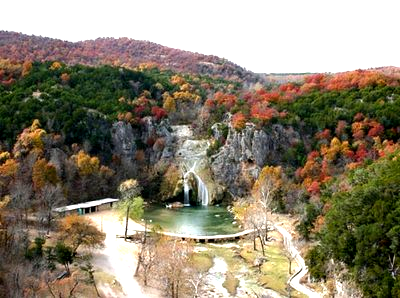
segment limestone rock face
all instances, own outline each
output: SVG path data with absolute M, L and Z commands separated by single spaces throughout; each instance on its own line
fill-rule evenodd
M 155 123 L 151 117 L 145 117 L 142 121 L 142 127 L 139 129 L 133 129 L 130 124 L 121 121 L 115 122 L 112 126 L 111 134 L 113 143 L 113 153 L 119 156 L 123 159 L 134 161 L 135 155 L 137 148 L 136 142 L 141 142 L 148 145 L 150 138 L 154 144 L 153 146 L 146 149 L 146 153 L 150 164 L 154 164 L 163 158 L 169 158 L 173 157 L 173 149 L 172 147 L 173 139 L 170 126 L 168 121 L 164 120 L 159 123 Z
M 141 137 L 141 141 L 146 144 L 151 138 L 154 142 L 153 148 L 149 152 L 149 160 L 150 164 L 155 164 L 161 159 L 168 159 L 173 157 L 173 139 L 171 127 L 168 120 L 163 120 L 159 123 L 154 122 L 153 117 L 146 117 L 142 119 Z
M 135 141 L 136 137 L 130 124 L 120 121 L 113 123 L 112 128 L 111 134 L 114 148 L 113 149 L 113 153 L 121 156 L 127 158 L 131 159 L 135 155 L 136 149 L 136 145 Z
M 145 162 L 150 166 L 161 168 L 175 163 L 182 171 L 182 175 L 191 168 L 207 187 L 209 204 L 215 204 L 223 200 L 227 191 L 236 196 L 245 195 L 258 176 L 261 169 L 268 164 L 274 165 L 279 164 L 286 150 L 290 148 L 300 140 L 298 133 L 291 129 L 275 124 L 263 130 L 259 130 L 253 124 L 249 124 L 241 131 L 236 131 L 231 126 L 227 128 L 227 124 L 213 125 L 212 130 L 215 138 L 224 139 L 228 130 L 225 144 L 218 152 L 209 159 L 206 153 L 209 146 L 208 140 L 199 140 L 195 138 L 193 128 L 188 125 L 180 125 L 170 126 L 168 119 L 157 123 L 150 117 L 144 117 L 140 129 L 133 129 L 130 124 L 119 122 L 114 123 L 112 129 L 112 138 L 114 146 L 113 153 L 119 155 L 125 169 L 134 173 L 139 173 L 140 166 L 135 159 L 135 155 L 138 148 L 138 142 L 145 145 Z M 176 188 L 178 193 L 183 191 L 182 181 Z
M 228 188 L 233 195 L 244 195 L 252 183 L 257 177 L 261 168 L 268 164 L 276 164 L 280 163 L 284 152 L 299 141 L 299 134 L 290 128 L 286 130 L 282 125 L 274 124 L 266 130 L 259 130 L 252 124 L 247 124 L 245 128 L 239 132 L 230 127 L 226 143 L 216 155 L 212 156 L 213 161 L 211 165 L 215 180 L 219 183 L 228 187 Z

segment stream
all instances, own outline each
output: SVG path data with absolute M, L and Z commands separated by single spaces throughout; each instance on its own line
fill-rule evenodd
M 228 297 L 230 296 L 228 292 L 224 287 L 223 284 L 225 280 L 228 269 L 228 265 L 222 257 L 213 257 L 213 266 L 209 270 L 206 280 L 207 296 L 210 297 Z
M 254 274 L 254 269 L 242 259 L 237 257 L 235 251 L 241 247 L 234 243 L 227 243 L 225 244 L 214 244 L 198 245 L 200 251 L 207 251 L 214 256 L 213 259 L 213 265 L 209 270 L 205 282 L 205 294 L 201 297 L 210 297 L 214 298 L 225 297 L 254 298 L 261 297 L 267 297 L 278 298 L 282 297 L 280 294 L 272 290 L 264 288 L 258 284 L 257 278 L 257 274 Z M 236 293 L 233 297 L 223 285 L 228 272 L 238 279 L 239 283 L 236 289 Z

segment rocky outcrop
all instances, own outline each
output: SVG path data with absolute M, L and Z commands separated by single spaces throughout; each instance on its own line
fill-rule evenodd
M 254 124 L 247 124 L 245 128 L 241 131 L 237 131 L 230 127 L 227 139 L 225 145 L 220 148 L 219 152 L 212 157 L 212 162 L 211 166 L 215 181 L 226 186 L 233 195 L 243 195 L 248 191 L 251 184 L 256 179 L 261 168 L 268 164 L 279 164 L 282 160 L 283 153 L 288 149 L 300 141 L 299 134 L 291 128 L 285 128 L 281 125 L 275 124 L 263 130 L 257 130 Z
M 124 158 L 130 159 L 134 157 L 136 150 L 136 145 L 135 141 L 137 137 L 134 133 L 132 127 L 129 123 L 121 122 L 123 121 L 118 121 L 112 125 L 112 129 L 111 133 L 113 145 L 113 153 L 118 155 Z
M 163 120 L 158 123 L 154 121 L 152 117 L 146 117 L 142 119 L 141 138 L 142 143 L 153 146 L 147 151 L 149 158 L 149 162 L 153 165 L 162 159 L 169 159 L 173 157 L 174 147 L 174 139 L 172 134 L 172 130 L 168 120 Z
M 159 123 L 155 122 L 151 117 L 145 117 L 142 121 L 142 125 L 140 129 L 133 129 L 131 124 L 120 121 L 116 122 L 112 125 L 112 129 L 111 133 L 113 145 L 113 154 L 120 156 L 123 159 L 133 161 L 135 157 L 135 154 L 138 149 L 137 143 L 139 142 L 146 147 L 146 153 L 150 164 L 155 164 L 162 158 L 169 158 L 173 157 L 173 139 L 170 126 L 168 121 L 164 120 Z
M 137 145 L 141 143 L 145 152 L 146 164 L 153 166 L 175 163 L 181 165 L 187 163 L 186 168 L 182 168 L 183 172 L 188 171 L 192 165 L 196 162 L 196 173 L 207 186 L 209 193 L 209 203 L 221 202 L 227 190 L 236 197 L 246 194 L 258 176 L 261 168 L 267 164 L 280 164 L 285 151 L 300 141 L 299 134 L 292 129 L 275 124 L 263 130 L 257 129 L 253 124 L 249 124 L 241 131 L 236 131 L 230 126 L 225 144 L 217 153 L 211 157 L 211 165 L 206 155 L 208 144 L 206 140 L 193 140 L 193 131 L 189 126 L 183 125 L 171 127 L 167 119 L 157 123 L 150 117 L 145 117 L 139 130 L 133 129 L 130 124 L 119 122 L 114 123 L 112 127 L 113 153 L 121 157 L 122 166 L 133 175 L 140 168 L 135 159 L 135 154 L 141 148 Z M 226 134 L 226 124 L 221 125 L 215 124 L 212 129 L 215 139 L 222 139 Z

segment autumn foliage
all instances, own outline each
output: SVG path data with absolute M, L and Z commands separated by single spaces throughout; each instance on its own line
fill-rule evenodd
M 84 176 L 85 176 L 98 172 L 99 170 L 100 163 L 98 158 L 96 157 L 91 157 L 83 151 L 81 149 L 78 154 L 71 157 L 76 163 L 77 166 L 80 174 Z
M 95 248 L 104 246 L 105 234 L 99 231 L 95 225 L 88 219 L 81 216 L 75 215 L 69 215 L 62 220 L 61 227 L 61 238 L 72 247 L 74 253 L 79 247 L 83 246 L 89 248 Z
M 347 124 L 345 121 L 339 121 L 335 130 L 336 136 L 332 136 L 330 130 L 326 129 L 315 134 L 315 139 L 319 141 L 319 150 L 315 150 L 309 153 L 306 161 L 303 167 L 298 169 L 296 173 L 298 179 L 302 181 L 309 193 L 316 195 L 320 194 L 321 185 L 329 181 L 332 177 L 344 172 L 345 169 L 353 169 L 360 166 L 367 159 L 373 160 L 386 155 L 386 152 L 394 152 L 393 142 L 386 140 L 382 143 L 381 138 L 384 132 L 384 126 L 374 119 L 370 119 L 359 113 L 354 116 L 354 121 L 351 125 L 352 139 L 348 140 L 340 140 L 344 135 Z
M 199 54 L 166 47 L 147 41 L 141 41 L 125 38 L 114 39 L 112 38 L 102 38 L 74 43 L 49 38 L 25 35 L 17 33 L 4 31 L 0 31 L 0 39 L 2 43 L 0 47 L 0 57 L 8 58 L 12 61 L 29 61 L 33 60 L 40 61 L 58 61 L 69 64 L 80 64 L 96 66 L 103 64 L 107 64 L 119 67 L 120 66 L 142 70 L 150 69 L 156 67 L 171 69 L 178 72 L 200 74 L 205 74 L 238 80 L 245 78 L 255 80 L 257 76 L 252 73 L 233 63 L 215 56 Z
M 54 185 L 58 183 L 60 181 L 59 180 L 55 166 L 53 164 L 49 163 L 44 159 L 38 159 L 33 166 L 32 173 L 32 179 L 35 189 L 39 190 L 43 188 L 46 184 L 46 183 L 50 183 Z
M 246 118 L 241 112 L 237 112 L 239 113 L 234 114 L 232 118 L 232 125 L 236 130 L 240 130 L 244 128 L 246 123 Z

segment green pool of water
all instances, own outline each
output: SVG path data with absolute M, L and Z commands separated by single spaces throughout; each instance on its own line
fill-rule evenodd
M 150 206 L 145 209 L 144 216 L 146 220 L 152 220 L 152 224 L 159 224 L 163 229 L 165 231 L 183 234 L 198 235 L 223 235 L 236 233 L 240 231 L 238 225 L 233 223 L 234 219 L 231 213 L 227 211 L 226 207 L 212 206 L 194 206 L 172 209 L 168 209 L 163 206 Z

